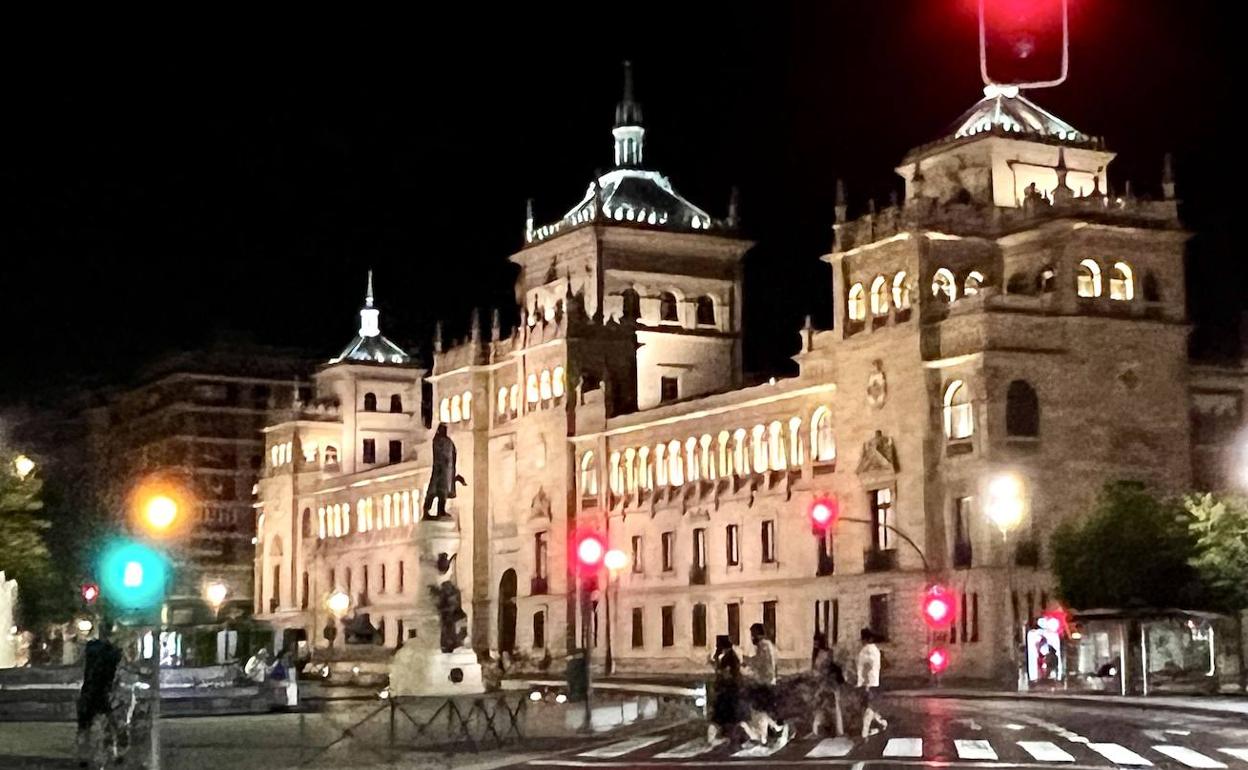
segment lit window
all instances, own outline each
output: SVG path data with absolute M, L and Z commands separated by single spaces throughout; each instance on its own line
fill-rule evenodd
M 497 403 L 497 412 L 499 416 L 503 416 L 507 413 L 508 399 L 508 391 L 506 387 L 501 387 L 498 392 Z
M 643 489 L 649 489 L 653 488 L 654 476 L 650 461 L 650 447 L 641 447 L 638 451 L 638 485 Z
M 271 466 L 276 467 L 280 465 L 281 454 L 279 445 L 274 445 L 271 449 Z
M 889 299 L 890 289 L 887 280 L 882 276 L 878 276 L 872 281 L 870 296 L 870 302 L 872 315 L 877 316 L 883 316 L 887 314 L 889 309 Z
M 703 474 L 708 480 L 717 478 L 716 467 L 711 451 L 712 440 L 710 434 L 703 434 L 699 440 L 700 450 L 700 464 L 703 470 Z
M 461 402 L 461 396 L 457 394 L 451 397 L 450 408 L 450 422 L 457 423 L 462 419 Z
M 701 476 L 701 465 L 699 455 L 698 442 L 696 437 L 691 437 L 686 440 L 685 446 L 686 478 L 691 482 L 698 481 Z
M 734 473 L 739 476 L 748 475 L 750 466 L 750 459 L 748 455 L 747 438 L 747 432 L 743 429 L 737 429 L 733 435 L 733 458 Z
M 1110 275 L 1110 298 L 1116 300 L 1129 301 L 1134 298 L 1134 282 L 1133 273 L 1129 265 L 1124 262 L 1115 262 Z
M 610 455 L 609 479 L 611 491 L 617 495 L 623 493 L 623 482 L 621 477 L 620 454 L 617 450 Z
M 861 321 L 866 319 L 866 309 L 865 290 L 861 283 L 855 283 L 850 289 L 848 297 L 848 307 L 849 319 L 852 321 Z
M 1099 297 L 1102 293 L 1102 279 L 1100 267 L 1094 260 L 1086 259 L 1079 263 L 1077 278 L 1077 292 L 1079 297 Z
M 388 494 L 382 496 L 382 527 L 388 528 L 392 525 L 391 508 L 391 496 Z
M 636 488 L 636 478 L 634 474 L 636 451 L 629 447 L 624 454 L 624 461 L 623 478 L 626 492 L 632 493 Z
M 326 525 L 326 509 L 323 507 L 318 507 L 318 539 L 325 539 L 327 534 Z
M 471 391 L 465 391 L 462 396 L 462 420 L 470 422 L 472 418 L 472 401 L 473 397 Z
M 509 408 L 510 412 L 513 416 L 519 413 L 519 384 L 514 384 L 510 386 L 509 393 Z
M 558 366 L 553 370 L 551 386 L 552 394 L 554 398 L 562 398 L 565 393 L 565 371 L 562 366 Z
M 439 418 L 441 423 L 450 423 L 451 419 L 450 400 L 447 398 L 443 398 L 440 403 L 439 410 Z
M 1042 293 L 1050 293 L 1056 290 L 1056 273 L 1052 268 L 1046 267 L 1040 271 L 1037 277 L 1037 290 Z
M 681 443 L 677 440 L 672 440 L 668 445 L 667 449 L 668 455 L 668 472 L 669 482 L 671 486 L 681 486 L 684 482 L 684 466 Z
M 872 548 L 877 551 L 891 550 L 895 548 L 893 528 L 894 524 L 893 496 L 891 488 L 883 488 L 870 492 L 871 519 L 873 524 L 872 533 Z
M 539 397 L 538 378 L 536 373 L 530 373 L 527 378 L 526 385 L 526 399 L 528 403 L 533 404 L 539 402 Z
M 761 473 L 768 469 L 768 447 L 766 439 L 766 428 L 760 424 L 754 427 L 751 432 L 751 439 L 753 451 L 753 455 L 752 459 L 754 473 Z
M 895 275 L 892 282 L 892 296 L 894 306 L 899 310 L 905 310 L 910 308 L 911 304 L 911 290 L 906 274 L 903 270 Z
M 820 406 L 814 413 L 811 419 L 811 427 L 810 436 L 812 461 L 817 462 L 827 462 L 835 460 L 836 452 L 831 413 L 827 406 Z
M 327 445 L 323 456 L 325 465 L 336 465 L 338 462 L 337 448 L 332 445 Z
M 679 313 L 677 300 L 675 295 L 671 292 L 662 292 L 659 299 L 660 305 L 660 321 L 674 323 L 679 321 Z
M 595 456 L 592 451 L 588 451 L 582 456 L 581 467 L 581 477 L 580 482 L 581 492 L 583 496 L 596 495 L 598 490 L 597 481 L 597 474 Z
M 982 273 L 976 270 L 972 270 L 967 276 L 964 283 L 964 288 L 963 292 L 964 296 L 972 296 L 978 294 L 985 279 Z
M 540 397 L 542 401 L 546 401 L 550 400 L 552 396 L 551 377 L 549 370 L 543 370 L 540 374 Z
M 715 315 L 714 300 L 709 296 L 703 296 L 697 297 L 695 311 L 696 323 L 700 326 L 715 326 Z
M 411 497 L 409 491 L 404 490 L 401 495 L 401 514 L 402 522 L 405 526 L 411 523 Z
M 722 431 L 718 434 L 717 441 L 717 445 L 719 472 L 719 477 L 724 478 L 730 477 L 733 473 L 732 453 L 730 447 L 730 434 L 726 431 Z
M 802 465 L 804 461 L 803 443 L 800 436 L 801 418 L 795 416 L 789 420 L 789 456 L 791 465 L 796 466 Z
M 934 274 L 931 287 L 933 296 L 938 299 L 947 302 L 951 302 L 955 300 L 957 291 L 956 282 L 951 271 L 942 267 L 937 270 Z
M 945 391 L 943 403 L 943 410 L 944 430 L 948 439 L 962 439 L 970 437 L 974 431 L 973 409 L 968 388 L 962 380 L 955 380 L 948 385 Z
M 785 442 L 783 425 L 778 421 L 773 421 L 768 427 L 768 450 L 770 457 L 770 466 L 772 470 L 783 470 L 786 466 Z

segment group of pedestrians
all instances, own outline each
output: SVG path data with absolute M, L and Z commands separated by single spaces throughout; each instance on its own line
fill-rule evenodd
M 876 708 L 882 660 L 875 636 L 868 628 L 860 631 L 861 646 L 857 655 L 852 688 L 825 634 L 817 633 L 814 638 L 810 671 L 784 680 L 783 688 L 778 688 L 776 646 L 766 635 L 763 624 L 754 624 L 749 630 L 755 653 L 741 660 L 728 635 L 719 635 L 710 661 L 714 668 L 707 739 L 709 744 L 716 745 L 731 741 L 744 744 L 745 750 L 766 746 L 769 753 L 787 743 L 793 731 L 790 724 L 810 718 L 811 737 L 821 735 L 830 728 L 837 737 L 845 734 L 845 707 L 847 700 L 856 703 L 862 710 L 861 737 L 865 739 L 888 727 L 888 723 Z

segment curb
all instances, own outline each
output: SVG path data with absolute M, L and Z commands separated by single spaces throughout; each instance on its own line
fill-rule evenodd
M 1142 708 L 1181 711 L 1198 711 L 1229 716 L 1248 717 L 1248 698 L 1242 699 L 1242 703 L 1202 703 L 1198 698 L 1191 701 L 1177 702 L 1173 699 L 1163 700 L 1166 696 L 1151 697 L 1141 696 L 1106 696 L 1071 694 L 1014 693 L 1003 691 L 979 691 L 924 689 L 907 690 L 888 690 L 881 693 L 887 697 L 923 697 L 953 699 L 1001 700 L 1066 703 L 1071 704 L 1109 706 L 1119 708 Z

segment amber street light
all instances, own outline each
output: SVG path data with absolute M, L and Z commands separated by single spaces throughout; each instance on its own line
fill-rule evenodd
M 1014 603 L 1013 566 L 1014 559 L 1010 549 L 1010 533 L 1021 523 L 1024 512 L 1024 497 L 1022 480 L 1016 475 L 1006 473 L 993 478 L 989 482 L 986 509 L 987 516 L 1002 533 L 1004 546 L 1003 551 L 1006 562 L 1007 594 L 1013 607 L 1017 607 Z M 1018 672 L 1018 691 L 1027 689 L 1025 674 L 1019 663 L 1016 631 L 1011 620 L 1010 644 L 1011 658 Z
M 20 479 L 25 480 L 36 467 L 35 462 L 23 454 L 17 456 L 13 462 L 15 472 Z
M 335 590 L 327 599 L 326 605 L 329 610 L 336 618 L 341 619 L 349 609 L 351 603 L 349 595 L 340 590 Z
M 214 610 L 214 616 L 218 614 L 221 607 L 229 593 L 228 586 L 223 582 L 218 580 L 208 584 L 205 589 L 205 597 Z
M 607 675 L 614 674 L 613 636 L 614 614 L 612 599 L 615 592 L 615 604 L 618 605 L 618 574 L 629 564 L 629 557 L 625 552 L 619 549 L 610 549 L 604 555 L 603 562 L 608 571 L 608 585 L 605 593 L 607 618 L 606 627 L 606 647 L 605 666 Z

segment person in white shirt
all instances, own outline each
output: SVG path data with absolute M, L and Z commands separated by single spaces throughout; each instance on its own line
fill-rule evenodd
M 875 709 L 875 694 L 880 682 L 881 654 L 875 642 L 875 635 L 869 628 L 862 628 L 860 635 L 862 646 L 857 658 L 857 686 L 862 688 L 864 701 L 862 727 L 862 736 L 864 740 L 879 731 L 872 727 L 877 723 L 880 729 L 887 729 L 888 723 Z

